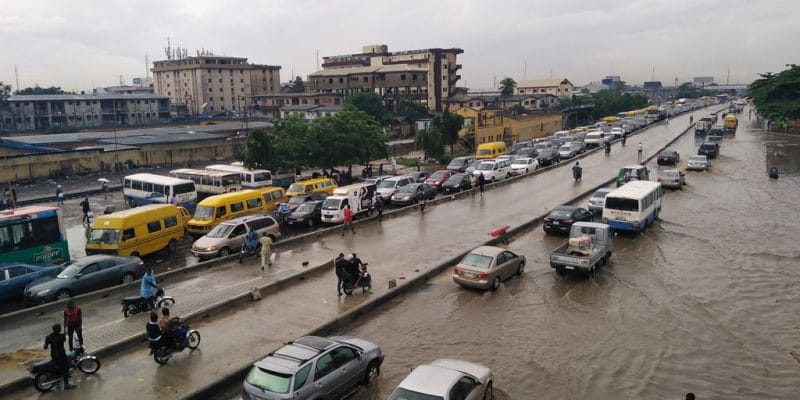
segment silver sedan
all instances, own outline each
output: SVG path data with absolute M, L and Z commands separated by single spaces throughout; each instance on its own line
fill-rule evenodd
M 423 399 L 460 400 L 488 400 L 493 399 L 493 372 L 486 366 L 466 361 L 451 359 L 438 359 L 426 365 L 419 365 L 411 372 L 389 396 L 389 400 Z
M 491 246 L 482 246 L 473 250 L 464 257 L 454 269 L 453 276 L 454 282 L 462 286 L 484 289 L 496 290 L 502 281 L 514 275 L 522 275 L 526 260 L 524 256 L 516 254 L 503 248 Z

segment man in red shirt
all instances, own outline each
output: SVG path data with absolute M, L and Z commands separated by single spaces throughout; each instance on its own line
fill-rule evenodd
M 69 341 L 68 345 L 70 352 L 74 350 L 74 343 L 73 339 L 75 334 L 77 334 L 78 342 L 80 347 L 83 347 L 82 324 L 82 312 L 80 308 L 74 304 L 74 302 L 71 298 L 67 303 L 66 307 L 63 313 L 64 325 L 66 328 Z
M 345 233 L 348 227 L 349 227 L 352 233 L 355 234 L 354 227 L 353 229 L 352 222 L 353 218 L 352 211 L 349 205 L 346 205 L 344 211 L 343 230 L 340 236 L 344 236 Z

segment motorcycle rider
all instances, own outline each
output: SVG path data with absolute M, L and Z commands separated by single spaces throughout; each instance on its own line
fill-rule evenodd
M 54 366 L 58 367 L 61 373 L 64 384 L 64 389 L 73 389 L 77 387 L 69 383 L 69 361 L 65 349 L 65 343 L 66 339 L 65 335 L 61 332 L 61 328 L 60 324 L 54 324 L 52 327 L 52 333 L 45 338 L 44 348 L 46 351 L 50 347 L 51 357 L 51 361 Z
M 572 169 L 573 173 L 573 175 L 576 181 L 581 179 L 582 173 L 582 168 L 579 163 L 580 162 L 576 162 Z
M 155 307 L 155 295 L 158 288 L 158 284 L 153 271 L 153 267 L 149 267 L 147 271 L 143 277 L 141 281 L 140 292 L 140 296 L 146 300 L 148 304 L 148 309 L 151 310 Z
M 165 335 L 167 340 L 172 343 L 185 345 L 187 335 L 187 331 L 183 325 L 183 320 L 179 317 L 170 317 L 170 309 L 165 307 L 166 308 L 162 308 L 162 317 L 159 323 L 163 335 Z
M 240 253 L 239 263 L 242 263 L 245 255 L 249 252 L 254 252 L 257 247 L 259 237 L 256 230 L 252 229 L 247 234 L 244 241 L 242 250 Z
M 348 262 L 346 261 L 343 253 L 340 253 L 334 261 L 335 273 L 337 277 L 337 291 L 339 296 L 343 295 L 342 294 L 342 289 L 344 284 L 350 284 L 352 281 L 350 277 L 346 271 Z
M 152 311 L 150 313 L 150 319 L 146 325 L 146 331 L 148 335 L 148 339 L 149 345 L 151 349 L 151 355 L 157 347 L 162 343 L 163 333 L 158 321 L 158 316 L 156 312 Z

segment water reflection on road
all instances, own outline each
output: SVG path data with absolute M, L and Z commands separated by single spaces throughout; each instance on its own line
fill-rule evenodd
M 690 390 L 702 398 L 800 398 L 799 365 L 793 354 L 800 353 L 800 316 L 796 310 L 800 297 L 800 251 L 796 200 L 800 194 L 800 139 L 788 136 L 766 136 L 743 123 L 734 137 L 724 139 L 720 158 L 713 160 L 710 172 L 687 172 L 685 190 L 667 193 L 661 219 L 644 234 L 617 237 L 612 263 L 594 279 L 558 278 L 548 266 L 548 252 L 564 239 L 544 235 L 538 229 L 519 238 L 507 246 L 528 256 L 528 268 L 523 278 L 511 278 L 494 294 L 456 288 L 447 272 L 438 276 L 414 294 L 387 304 L 384 311 L 346 332 L 379 342 L 387 355 L 382 377 L 373 387 L 354 396 L 358 399 L 384 399 L 413 366 L 441 357 L 461 358 L 489 365 L 495 370 L 497 399 L 565 399 L 680 398 Z M 702 139 L 688 135 L 674 146 L 682 155 L 682 167 Z M 783 173 L 779 181 L 768 180 L 765 167 L 777 165 Z

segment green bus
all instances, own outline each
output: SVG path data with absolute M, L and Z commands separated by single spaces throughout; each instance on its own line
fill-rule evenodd
M 0 211 L 0 262 L 20 262 L 38 265 L 45 264 L 60 264 L 70 261 L 69 251 L 65 227 L 60 209 L 56 207 L 38 206 L 28 206 L 10 210 Z

